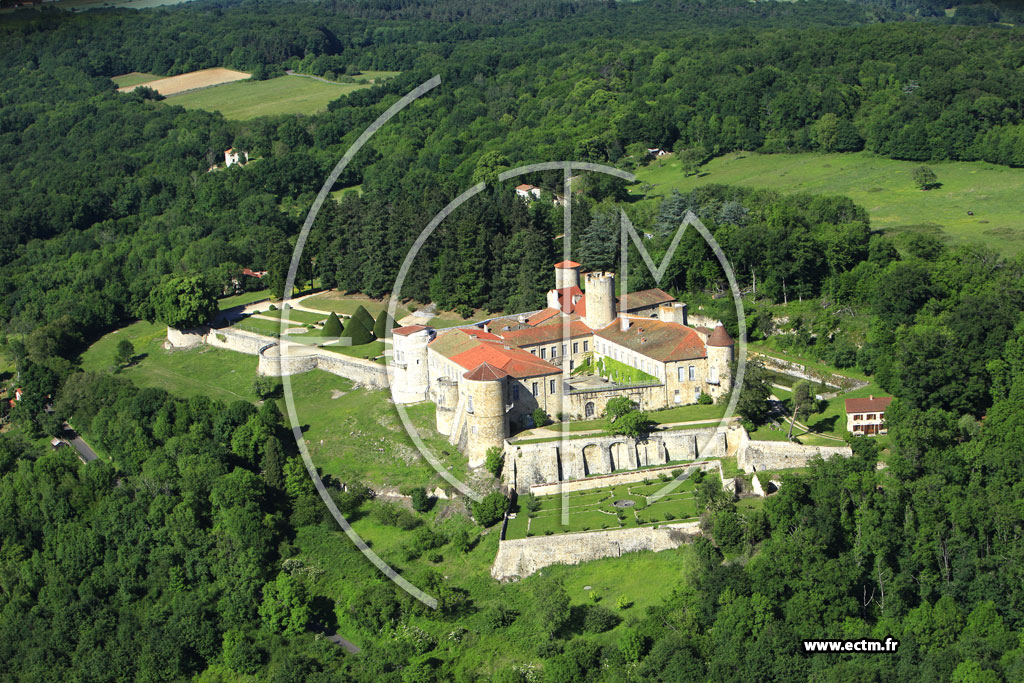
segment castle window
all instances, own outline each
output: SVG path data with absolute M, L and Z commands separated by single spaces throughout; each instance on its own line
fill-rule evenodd
M 701 393 L 701 391 L 700 387 L 695 387 L 694 390 L 694 400 L 695 402 L 699 401 Z
M 473 400 L 472 396 L 468 397 L 468 401 L 467 412 L 469 413 L 473 413 L 474 411 Z
M 589 343 L 588 341 L 584 341 L 583 344 L 583 351 L 586 352 L 588 351 L 588 347 Z
M 574 354 L 578 353 L 579 351 L 579 343 L 577 342 L 573 342 L 572 346 L 572 350 Z
M 551 346 L 551 357 L 553 358 L 557 357 L 557 346 Z
M 546 359 L 546 349 L 542 348 L 540 348 L 540 358 L 542 359 Z
M 518 384 L 516 384 L 512 386 L 512 395 L 513 401 L 518 401 L 519 397 L 519 388 Z
M 677 368 L 677 380 L 681 382 L 685 380 L 685 369 L 682 365 Z
M 550 385 L 549 393 L 554 394 L 556 391 L 556 380 L 552 379 L 550 381 L 549 387 Z
M 688 368 L 688 377 L 689 381 L 694 381 L 696 378 L 696 369 L 694 365 L 690 365 Z
M 677 388 L 674 393 L 674 402 L 677 404 L 681 403 L 681 397 L 680 392 Z
M 718 379 L 717 366 L 711 365 L 709 368 L 709 382 L 713 383 L 717 383 Z
M 566 344 L 562 344 L 561 347 L 561 352 L 563 356 L 565 355 L 566 351 Z
M 532 395 L 534 396 L 538 396 L 539 392 L 539 386 L 538 382 L 533 382 L 532 385 Z

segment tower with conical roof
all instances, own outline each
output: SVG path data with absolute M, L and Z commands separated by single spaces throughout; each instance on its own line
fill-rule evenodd
M 465 416 L 462 434 L 456 436 L 459 446 L 467 456 L 471 469 L 485 464 L 487 450 L 495 446 L 502 449 L 507 432 L 507 425 L 505 399 L 508 373 L 492 364 L 485 362 L 463 374 L 460 384 L 460 398 Z
M 708 337 L 706 345 L 708 368 L 708 382 L 712 389 L 712 397 L 717 397 L 730 391 L 732 379 L 731 372 L 731 366 L 734 356 L 734 342 L 720 322 Z

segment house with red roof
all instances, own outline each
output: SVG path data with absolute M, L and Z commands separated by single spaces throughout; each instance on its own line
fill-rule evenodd
M 849 398 L 844 401 L 847 418 L 847 431 L 856 436 L 865 436 L 878 435 L 887 433 L 884 417 L 885 412 L 893 400 L 892 397 L 876 397 L 870 395 L 866 398 Z

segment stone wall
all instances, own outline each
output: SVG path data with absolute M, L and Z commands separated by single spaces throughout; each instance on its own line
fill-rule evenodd
M 838 389 L 849 389 L 866 386 L 866 382 L 861 381 L 833 373 L 825 373 L 809 369 L 805 365 L 788 361 L 752 351 L 748 356 L 760 360 L 766 369 L 783 374 L 814 382 L 819 382 L 827 386 Z
M 205 343 L 212 346 L 250 355 L 258 355 L 261 350 L 268 345 L 277 343 L 276 338 L 245 331 L 224 328 L 208 330 L 205 336 Z
M 193 348 L 202 345 L 204 341 L 205 328 L 180 330 L 172 327 L 168 327 L 166 348 L 181 349 Z
M 805 445 L 782 441 L 761 441 L 749 440 L 737 452 L 737 466 L 747 473 L 770 470 L 805 467 L 816 455 L 826 459 L 837 455 L 845 457 L 852 455 L 850 446 L 819 446 Z
M 389 388 L 386 366 L 366 359 L 351 357 L 314 347 L 308 347 L 308 353 L 287 353 L 283 358 L 279 355 L 280 343 L 276 338 L 236 329 L 205 327 L 186 331 L 168 328 L 168 343 L 171 348 L 191 348 L 204 344 L 245 354 L 258 356 L 258 374 L 274 376 L 291 375 L 318 369 L 347 378 L 363 386 L 378 389 Z M 301 349 L 303 345 L 291 344 L 292 349 Z
M 640 482 L 646 479 L 656 480 L 661 473 L 669 473 L 674 470 L 690 468 L 706 471 L 721 471 L 719 461 L 711 461 L 691 463 L 678 463 L 661 467 L 614 474 L 590 477 L 583 479 L 537 485 L 530 487 L 529 492 L 539 496 L 598 488 Z
M 569 439 L 530 444 L 505 443 L 506 464 L 504 469 L 505 485 L 523 492 L 533 486 L 589 477 L 598 474 L 609 474 L 621 470 L 633 470 L 643 467 L 696 460 L 700 457 L 723 457 L 727 455 L 726 431 L 714 427 L 689 429 L 670 430 L 649 435 L 643 439 L 633 439 L 621 436 L 577 436 Z
M 501 541 L 491 572 L 492 578 L 503 581 L 528 576 L 544 567 L 555 564 L 572 564 L 609 557 L 618 557 L 625 553 L 645 551 L 657 552 L 676 548 L 699 534 L 699 522 L 689 522 L 653 527 L 648 527 L 577 533 L 565 533 L 546 536 Z

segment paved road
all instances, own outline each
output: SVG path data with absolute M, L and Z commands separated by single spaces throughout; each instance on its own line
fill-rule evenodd
M 72 429 L 65 423 L 65 433 L 69 438 L 67 440 L 77 451 L 81 460 L 86 463 L 99 459 L 97 455 L 85 441 Z
M 360 648 L 351 642 L 337 634 L 326 637 L 329 641 L 343 648 L 349 653 L 354 654 L 360 652 Z

